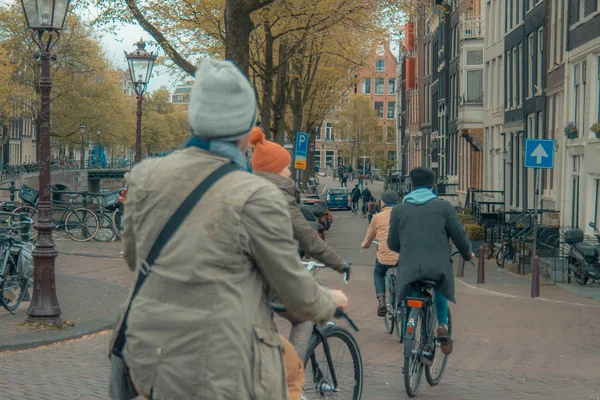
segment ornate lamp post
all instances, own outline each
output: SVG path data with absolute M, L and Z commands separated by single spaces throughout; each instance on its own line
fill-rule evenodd
M 141 134 L 142 112 L 142 107 L 143 95 L 147 88 L 148 83 L 152 73 L 153 66 L 157 56 L 153 53 L 148 53 L 145 49 L 146 43 L 141 39 L 136 43 L 137 49 L 130 53 L 125 52 L 125 56 L 128 62 L 131 79 L 137 96 L 137 114 L 136 144 L 135 163 L 139 162 L 141 158 L 141 145 L 142 139 Z
M 79 127 L 79 131 L 81 135 L 81 145 L 80 164 L 80 169 L 84 169 L 85 167 L 85 138 L 86 126 L 83 122 Z
M 35 227 L 39 231 L 38 238 L 33 254 L 35 267 L 34 278 L 33 296 L 28 312 L 28 321 L 60 322 L 61 311 L 56 294 L 55 281 L 55 261 L 57 254 L 52 237 L 52 231 L 54 227 L 51 204 L 51 187 L 50 110 L 50 97 L 52 85 L 50 71 L 50 61 L 56 57 L 51 55 L 51 50 L 53 46 L 59 39 L 66 17 L 69 8 L 70 0 L 21 0 L 22 5 L 28 26 L 32 31 L 32 37 L 41 52 L 35 55 L 41 62 L 41 73 L 39 85 L 41 93 L 41 105 L 39 138 L 40 142 L 39 159 L 39 190 L 38 221 Z

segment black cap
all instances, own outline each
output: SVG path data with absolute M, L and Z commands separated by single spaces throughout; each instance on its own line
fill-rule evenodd
M 413 189 L 423 187 L 430 187 L 434 185 L 435 181 L 435 173 L 427 168 L 422 167 L 418 167 L 410 171 L 409 175 L 412 183 Z
M 398 204 L 399 200 L 398 194 L 392 190 L 388 190 L 382 194 L 381 200 L 387 205 L 394 205 Z

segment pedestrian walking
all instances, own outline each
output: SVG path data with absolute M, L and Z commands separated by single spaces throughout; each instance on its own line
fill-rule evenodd
M 161 158 L 150 159 L 137 164 L 126 176 L 128 192 L 124 218 L 124 258 L 136 278 L 127 308 L 121 317 L 111 341 L 111 398 L 118 398 L 125 391 L 156 400 L 165 399 L 229 400 L 240 399 L 289 399 L 283 362 L 282 343 L 276 331 L 268 300 L 271 292 L 277 295 L 287 309 L 307 319 L 323 323 L 333 317 L 336 307 L 345 307 L 348 302 L 342 292 L 323 288 L 305 269 L 299 259 L 286 200 L 279 189 L 260 177 L 247 172 L 247 161 L 244 155 L 249 143 L 249 134 L 256 121 L 256 96 L 248 80 L 232 62 L 204 59 L 196 71 L 188 112 L 192 136 L 184 149 Z M 256 360 L 260 360 L 260 373 L 256 372 Z

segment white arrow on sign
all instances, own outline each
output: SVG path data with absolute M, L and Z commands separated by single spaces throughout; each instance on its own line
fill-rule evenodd
M 536 159 L 536 164 L 541 164 L 542 160 L 542 158 L 547 157 L 548 157 L 548 155 L 541 144 L 538 144 L 537 148 L 531 153 L 531 157 L 535 157 Z

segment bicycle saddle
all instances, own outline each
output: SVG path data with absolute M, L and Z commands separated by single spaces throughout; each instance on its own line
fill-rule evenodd
M 431 280 L 424 280 L 414 283 L 414 286 L 419 287 L 424 287 L 428 289 L 435 289 L 438 285 L 439 284 L 435 281 Z

